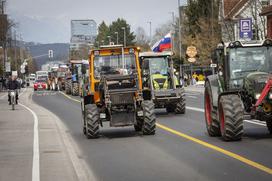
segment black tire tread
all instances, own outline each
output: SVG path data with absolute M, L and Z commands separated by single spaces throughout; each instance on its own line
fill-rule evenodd
M 86 131 L 86 135 L 88 139 L 98 138 L 99 136 L 99 114 L 97 106 L 94 104 L 90 104 L 85 106 L 85 111 Z
M 183 95 L 182 95 L 176 105 L 175 112 L 177 114 L 185 114 L 186 110 L 185 96 Z
M 224 113 L 225 121 L 225 128 L 222 133 L 221 131 L 222 136 L 225 141 L 237 141 L 242 139 L 243 131 L 243 127 L 244 111 L 242 103 L 240 97 L 237 95 L 225 95 L 220 98 L 220 104 L 222 107 Z
M 156 131 L 156 123 L 155 108 L 154 103 L 151 101 L 143 101 L 142 103 L 142 107 L 144 114 L 144 118 L 143 122 L 142 131 L 144 135 L 154 135 Z
M 206 121 L 205 119 L 207 131 L 209 135 L 209 136 L 214 137 L 221 136 L 219 120 L 218 121 L 217 111 L 216 106 L 215 108 L 212 104 L 211 107 L 211 117 L 212 121 L 210 126 L 208 125 L 207 120 Z M 212 101 L 212 100 L 210 84 L 209 82 L 206 82 L 205 86 L 204 99 L 206 98 L 206 94 L 208 94 L 210 98 L 211 103 Z M 206 100 L 204 100 L 204 104 L 206 104 Z M 206 119 L 206 115 L 205 118 Z M 205 105 L 204 106 L 205 108 Z

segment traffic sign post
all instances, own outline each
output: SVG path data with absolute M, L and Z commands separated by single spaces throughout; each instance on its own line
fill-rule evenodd
M 252 25 L 252 18 L 246 18 L 244 19 L 240 19 L 239 23 L 240 27 L 240 38 L 243 39 L 247 39 L 252 40 L 253 36 Z

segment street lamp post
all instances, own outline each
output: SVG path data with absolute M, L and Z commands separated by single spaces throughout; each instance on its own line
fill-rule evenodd
M 111 43 L 111 36 L 107 36 L 109 40 L 109 46 Z
M 175 46 L 174 42 L 174 38 L 173 38 L 175 31 L 175 16 L 174 12 L 170 12 L 170 13 L 172 16 L 173 21 L 171 35 L 171 39 L 172 47 L 171 45 L 172 49 L 171 47 L 172 52 L 174 52 L 174 44 Z
M 119 36 L 118 32 L 115 32 L 116 36 L 116 42 L 117 46 L 119 42 L 119 38 L 118 34 Z
M 152 38 L 152 22 L 150 21 L 146 22 L 149 24 L 149 29 L 150 33 L 149 31 L 150 35 L 149 33 L 150 39 L 150 44 L 151 46 Z
M 122 28 L 124 31 L 124 47 L 126 47 L 126 27 L 122 27 Z

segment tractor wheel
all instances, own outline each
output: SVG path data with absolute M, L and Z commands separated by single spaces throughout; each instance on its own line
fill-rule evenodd
M 272 120 L 267 120 L 266 122 L 268 130 L 269 130 L 270 134 L 272 134 Z
M 240 97 L 237 95 L 232 95 L 234 94 L 230 95 L 221 96 L 219 103 L 219 114 L 220 126 L 221 134 L 224 140 L 227 141 L 235 141 L 240 140 L 242 139 L 243 131 L 243 121 L 244 111 L 242 103 Z
M 176 105 L 175 112 L 177 114 L 185 114 L 186 109 L 186 105 L 184 96 L 181 96 L 179 100 Z
M 154 135 L 156 130 L 156 121 L 154 103 L 151 101 L 143 101 L 142 104 L 142 108 L 144 113 L 144 117 L 143 122 L 142 131 L 144 135 Z
M 143 124 L 143 120 L 139 118 L 136 117 L 136 123 L 134 124 L 134 128 L 136 132 L 138 132 L 142 130 Z
M 205 113 L 205 119 L 207 131 L 209 135 L 210 136 L 214 137 L 215 136 L 219 136 L 221 135 L 220 131 L 220 127 L 219 122 L 217 119 L 217 112 L 216 108 L 213 107 L 212 102 L 212 95 L 210 85 L 208 81 L 205 85 L 204 99 Z
M 67 94 L 71 94 L 71 86 L 72 82 L 71 84 L 71 79 L 69 79 L 65 81 L 65 93 Z
M 79 94 L 79 90 L 78 83 L 73 83 L 72 90 L 72 95 L 74 96 L 78 96 Z
M 86 137 L 89 139 L 98 138 L 99 136 L 99 114 L 97 106 L 94 104 L 90 104 L 85 106 L 85 118 L 84 116 L 85 121 L 84 121 L 86 125 L 83 127 L 83 130 L 85 133 L 84 129 L 85 127 L 86 131 Z

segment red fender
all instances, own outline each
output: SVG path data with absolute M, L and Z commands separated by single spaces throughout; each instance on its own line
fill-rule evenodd
M 272 87 L 272 79 L 269 79 L 266 84 L 260 96 L 255 105 L 255 107 L 258 107 L 263 101 L 269 92 Z

